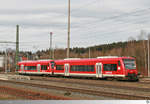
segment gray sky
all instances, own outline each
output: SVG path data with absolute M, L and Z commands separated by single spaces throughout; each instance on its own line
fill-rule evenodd
M 96 45 L 128 40 L 131 36 L 136 38 L 140 33 L 141 30 L 145 30 L 148 34 L 149 30 L 150 24 L 149 16 L 150 18 L 150 0 L 71 0 L 71 47 L 84 47 Z M 16 32 L 15 34 L 16 28 L 16 24 L 20 24 L 20 50 L 28 50 L 26 51 L 34 50 L 38 50 L 45 49 L 49 48 L 49 32 L 53 31 L 53 48 L 67 48 L 67 6 L 68 0 L 0 0 L 0 41 L 15 41 L 16 37 L 15 38 Z M 3 49 L 12 47 L 11 48 L 15 49 L 15 44 L 0 44 L 0 48 Z
M 54 100 L 36 101 L 37 100 L 33 101 L 27 101 L 29 100 L 25 101 L 0 101 L 0 104 L 146 104 L 146 101 L 142 100 L 77 100 L 79 101 L 75 100 L 70 101 L 60 100 L 56 100 L 58 101 Z

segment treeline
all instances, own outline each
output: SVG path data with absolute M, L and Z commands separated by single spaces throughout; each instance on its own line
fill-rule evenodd
M 87 48 L 83 48 L 75 47 L 70 49 L 70 58 L 94 58 L 100 56 L 129 56 L 136 57 L 137 67 L 139 71 L 142 75 L 146 76 L 147 74 L 147 54 L 148 56 L 147 47 L 147 40 L 130 40 L 132 41 L 120 42 L 109 44 L 100 45 L 88 47 Z M 53 51 L 53 58 L 56 59 L 62 59 L 66 58 L 66 49 L 56 49 L 54 50 Z M 43 50 L 35 53 L 38 57 L 38 59 L 46 59 L 50 58 L 49 50 Z

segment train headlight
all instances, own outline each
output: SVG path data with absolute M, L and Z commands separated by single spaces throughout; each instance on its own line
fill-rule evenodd
M 118 67 L 118 71 L 119 70 L 122 68 Z

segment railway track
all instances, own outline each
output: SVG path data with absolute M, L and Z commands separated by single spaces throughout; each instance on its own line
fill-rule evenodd
M 45 100 L 49 100 L 53 99 L 54 100 L 67 100 L 70 98 L 66 98 L 54 96 L 52 95 L 39 92 L 37 92 L 29 90 L 25 90 L 21 89 L 13 88 L 6 86 L 0 86 L 0 90 L 1 94 L 8 94 L 18 97 L 16 96 L 23 98 L 24 99 L 37 100 L 41 100 L 41 99 Z
M 143 88 L 139 87 L 125 86 L 119 85 L 121 86 L 115 85 L 114 85 L 103 83 L 91 83 L 84 81 L 85 82 L 74 81 L 70 80 L 72 81 L 67 80 L 61 81 L 63 80 L 59 80 L 47 79 L 48 78 L 42 79 L 44 78 L 40 79 L 42 78 L 36 78 L 38 79 L 34 78 L 36 79 L 32 78 L 32 80 L 38 80 L 52 82 L 66 83 L 73 84 L 85 85 L 90 86 L 100 87 L 111 88 L 119 89 L 130 90 L 135 90 L 145 92 L 149 92 L 150 90 L 150 88 Z M 142 84 L 146 82 L 144 82 L 142 83 L 141 81 Z
M 3 80 L 0 82 L 14 83 L 22 85 L 35 87 L 42 88 L 52 89 L 66 91 L 72 93 L 72 92 L 76 92 L 86 94 L 98 96 L 110 97 L 113 98 L 122 99 L 126 99 L 130 100 L 133 99 L 131 100 L 140 99 L 150 99 L 150 97 L 148 96 L 133 95 L 125 94 L 114 93 L 112 92 L 98 91 L 86 89 L 80 88 L 76 88 L 64 87 L 49 85 L 36 84 L 23 82 L 13 81 L 3 81 Z
M 144 82 L 146 81 L 142 81 L 137 83 L 143 84 L 150 85 L 150 81 Z

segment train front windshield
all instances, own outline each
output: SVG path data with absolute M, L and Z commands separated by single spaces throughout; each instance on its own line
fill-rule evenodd
M 124 65 L 125 65 L 125 69 L 136 69 L 135 59 L 134 61 L 134 59 L 123 59 Z

